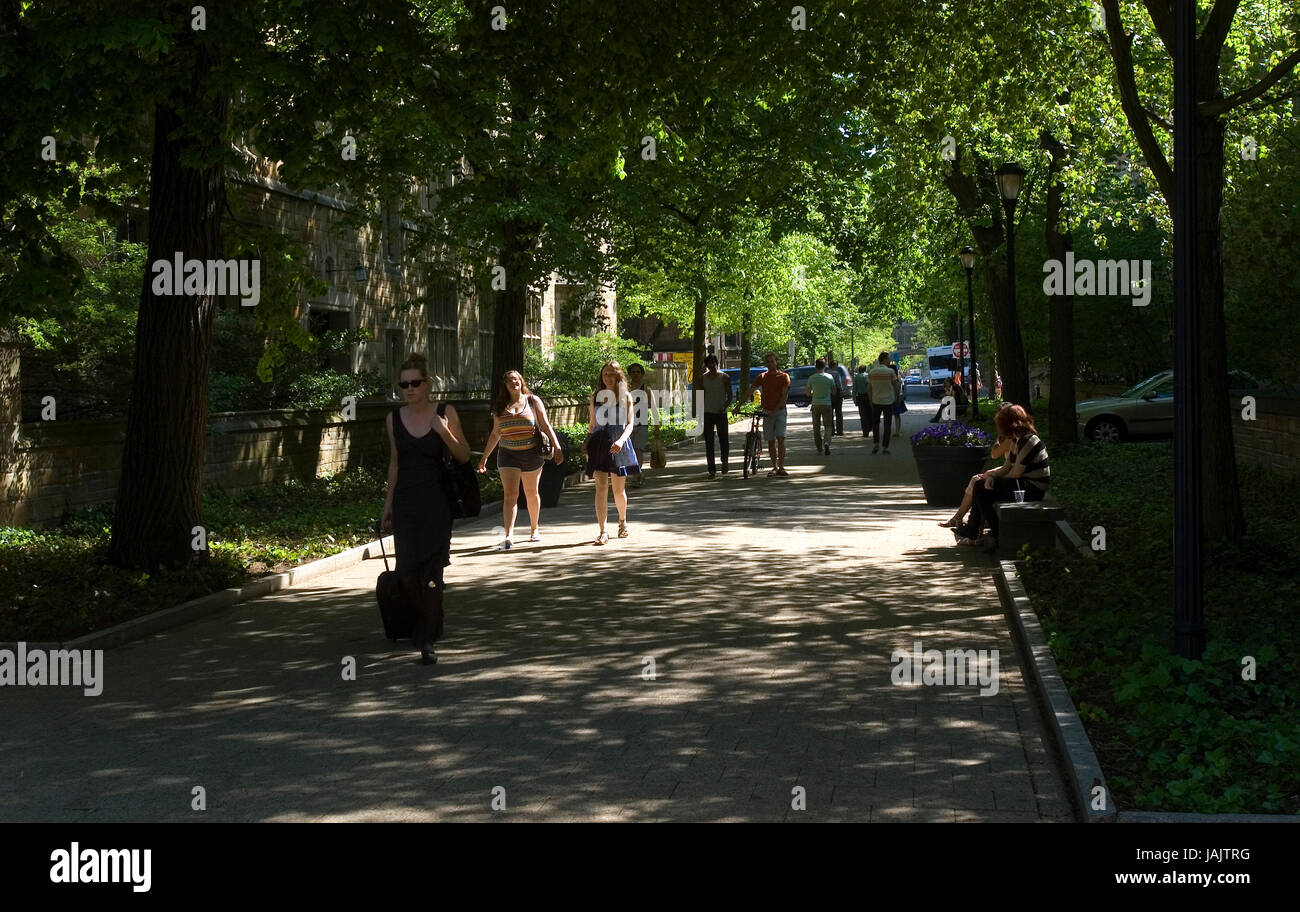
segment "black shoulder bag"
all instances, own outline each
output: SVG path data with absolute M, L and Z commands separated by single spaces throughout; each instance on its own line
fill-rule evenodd
M 470 462 L 461 463 L 448 451 L 444 444 L 441 469 L 442 486 L 453 518 L 472 518 L 480 515 L 482 502 L 477 474 Z M 437 407 L 437 414 L 441 417 L 445 417 L 446 402 L 440 402 Z
M 534 442 L 543 460 L 551 459 L 554 455 L 554 447 L 549 437 L 544 434 L 537 419 L 538 410 L 533 406 L 535 431 L 534 436 Z M 534 403 L 540 403 L 536 396 L 530 395 L 530 407 Z

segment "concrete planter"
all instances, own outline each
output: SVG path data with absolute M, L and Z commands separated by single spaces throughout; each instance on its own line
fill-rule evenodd
M 982 470 L 989 457 L 991 447 L 970 447 L 931 445 L 913 446 L 912 450 L 928 505 L 935 507 L 956 507 L 960 505 L 964 489 L 971 476 Z

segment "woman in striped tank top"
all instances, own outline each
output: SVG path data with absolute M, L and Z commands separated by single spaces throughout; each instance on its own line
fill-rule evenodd
M 540 517 L 539 482 L 543 461 L 537 436 L 538 432 L 551 441 L 556 464 L 563 463 L 563 452 L 540 399 L 530 393 L 520 373 L 512 370 L 506 373 L 491 407 L 494 425 L 478 467 L 478 472 L 486 472 L 487 458 L 497 446 L 497 465 L 503 488 L 503 517 L 505 536 L 499 547 L 508 551 L 513 545 L 513 529 L 516 518 L 519 489 L 522 485 L 530 520 L 530 542 L 539 542 L 538 523 Z
M 983 482 L 974 485 L 974 504 L 967 522 L 955 530 L 960 545 L 979 545 L 983 526 L 987 524 L 990 533 L 985 545 L 995 548 L 999 532 L 996 503 L 1014 501 L 1016 491 L 1024 491 L 1024 501 L 1041 501 L 1048 491 L 1050 484 L 1050 460 L 1045 445 L 1038 435 L 1032 419 L 1022 406 L 1006 403 L 995 413 L 995 422 L 1000 434 L 1012 439 L 1012 449 L 1005 464 L 975 477 Z

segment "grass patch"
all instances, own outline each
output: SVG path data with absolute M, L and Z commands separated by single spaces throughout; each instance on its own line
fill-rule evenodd
M 1094 561 L 1059 553 L 1030 558 L 1022 574 L 1058 663 L 1105 771 L 1117 805 L 1150 811 L 1292 813 L 1300 812 L 1300 617 L 1294 609 L 1300 589 L 1294 570 L 1300 560 L 1293 519 L 1300 508 L 1300 484 L 1248 466 L 1239 470 L 1249 534 L 1241 543 L 1205 549 L 1205 604 L 1209 646 L 1201 661 L 1188 661 L 1173 657 L 1173 451 L 1171 443 L 1112 445 L 1082 444 L 1053 453 L 1053 489 L 1078 533 L 1089 542 L 1097 525 L 1105 528 L 1106 548 Z M 1256 680 L 1242 680 L 1245 656 L 1255 658 Z
M 210 559 L 193 567 L 149 573 L 116 568 L 106 561 L 112 522 L 111 513 L 101 509 L 74 511 L 57 529 L 0 528 L 0 640 L 66 640 L 264 576 L 373 540 L 373 525 L 382 512 L 387 474 L 377 470 L 356 469 L 330 477 L 284 483 L 232 494 L 211 490 L 203 498 L 204 521 L 209 531 Z

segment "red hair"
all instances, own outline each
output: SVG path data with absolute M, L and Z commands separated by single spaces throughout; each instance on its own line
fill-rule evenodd
M 997 428 L 1004 436 L 1008 436 L 1018 440 L 1026 436 L 1037 434 L 1033 419 L 1022 406 L 1011 403 L 1006 403 L 999 408 L 994 417 Z

